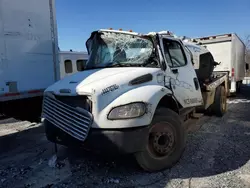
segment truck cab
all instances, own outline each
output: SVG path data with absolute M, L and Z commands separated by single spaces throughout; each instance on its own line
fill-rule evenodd
M 194 115 L 196 108 L 201 107 L 206 110 L 214 103 L 217 114 L 223 115 L 226 111 L 225 94 L 225 76 L 219 76 L 206 86 L 197 77 L 194 67 L 195 51 L 185 46 L 182 40 L 167 31 L 155 33 L 141 34 L 133 32 L 101 29 L 92 33 L 86 44 L 89 56 L 85 70 L 66 77 L 46 89 L 44 94 L 43 111 L 43 120 L 47 137 L 52 142 L 70 146 L 78 144 L 87 148 L 108 151 L 118 151 L 134 154 L 140 166 L 147 171 L 155 171 L 170 167 L 178 161 L 185 147 L 186 137 L 186 131 L 183 124 Z M 202 91 L 205 86 L 206 94 Z

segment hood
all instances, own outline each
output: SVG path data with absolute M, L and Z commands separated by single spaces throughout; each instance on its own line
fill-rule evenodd
M 133 79 L 138 77 L 149 73 L 153 74 L 160 71 L 160 68 L 154 68 L 134 67 L 123 67 L 119 68 L 112 68 L 96 69 L 88 70 L 76 73 L 70 76 L 68 76 L 57 82 L 45 90 L 48 91 L 52 91 L 56 94 L 65 95 L 90 95 L 96 91 L 101 91 L 106 88 L 112 86 L 117 86 L 122 87 L 123 83 L 127 85 Z

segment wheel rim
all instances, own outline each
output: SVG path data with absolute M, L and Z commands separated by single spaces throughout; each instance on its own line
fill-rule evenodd
M 150 131 L 148 143 L 148 147 L 147 148 L 151 156 L 155 158 L 159 158 L 169 156 L 175 149 L 176 142 L 175 137 L 176 137 L 176 133 L 172 125 L 167 122 L 163 122 L 155 124 L 151 127 Z

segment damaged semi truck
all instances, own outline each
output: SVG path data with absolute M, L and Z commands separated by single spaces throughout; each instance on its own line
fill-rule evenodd
M 217 116 L 223 116 L 227 109 L 226 98 L 228 90 L 228 72 L 214 72 L 213 70 L 216 65 L 212 55 L 207 49 L 192 42 L 183 40 L 166 31 L 141 34 L 132 31 L 108 30 L 93 31 L 86 43 L 89 55 L 85 70 L 74 74 L 63 79 L 48 87 L 44 93 L 43 110 L 42 114 L 47 138 L 52 142 L 68 146 L 82 146 L 89 149 L 110 152 L 118 151 L 126 153 L 133 153 L 139 165 L 146 171 L 158 171 L 172 166 L 179 160 L 185 148 L 187 132 L 185 126 L 189 121 L 209 111 Z

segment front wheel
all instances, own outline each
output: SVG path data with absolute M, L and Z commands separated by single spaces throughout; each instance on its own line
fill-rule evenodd
M 148 140 L 144 151 L 136 153 L 135 156 L 138 163 L 143 169 L 150 172 L 157 171 L 172 167 L 176 162 L 178 162 L 184 150 L 186 143 L 186 132 L 183 126 L 178 114 L 171 110 L 166 108 L 157 109 L 151 124 L 149 131 Z

